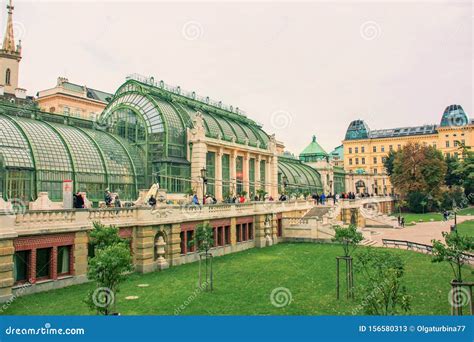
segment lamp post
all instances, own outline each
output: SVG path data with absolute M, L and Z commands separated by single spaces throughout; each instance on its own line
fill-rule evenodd
M 202 193 L 203 205 L 205 202 L 205 184 L 207 184 L 207 179 L 206 174 L 207 176 L 207 172 L 206 168 L 203 167 L 200 171 L 201 172 L 202 184 Z

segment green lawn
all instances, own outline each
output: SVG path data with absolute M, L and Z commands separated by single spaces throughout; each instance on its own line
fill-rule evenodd
M 184 306 L 180 314 L 189 315 L 351 315 L 354 308 L 361 304 L 363 299 L 361 295 L 353 301 L 344 298 L 339 301 L 335 299 L 335 257 L 341 254 L 341 247 L 336 245 L 303 243 L 297 244 L 285 243 L 262 249 L 253 249 L 220 257 L 215 259 L 215 291 L 210 293 L 196 291 L 198 264 L 193 263 L 171 268 L 165 271 L 146 274 L 132 274 L 122 286 L 121 291 L 116 295 L 117 309 L 122 315 L 173 315 L 177 307 Z M 405 283 L 410 294 L 414 296 L 411 314 L 420 315 L 449 315 L 450 311 L 448 300 L 449 282 L 452 277 L 450 266 L 446 264 L 432 264 L 429 256 L 409 251 L 390 249 L 394 253 L 401 255 L 406 263 Z M 12 315 L 81 315 L 92 314 L 82 300 L 93 284 L 83 284 L 62 289 L 20 297 L 2 314 Z M 271 304 L 270 297 L 272 290 L 279 287 L 285 287 L 291 291 L 292 299 L 290 304 L 280 309 Z M 466 280 L 474 280 L 474 276 L 466 269 Z M 356 285 L 363 280 L 356 272 L 355 279 Z M 138 296 L 138 300 L 124 300 L 128 296 Z M 138 287 L 137 284 L 149 284 L 149 287 Z
M 474 217 L 474 207 L 467 207 L 469 208 L 465 208 L 458 211 L 458 215 L 473 215 Z
M 469 236 L 474 237 L 474 220 L 468 220 L 470 221 L 465 221 L 457 225 L 457 229 L 460 234 Z
M 422 222 L 430 222 L 431 220 L 436 221 L 442 221 L 443 217 L 441 213 L 427 213 L 423 214 L 407 213 L 402 213 L 402 215 L 401 216 L 405 218 L 405 224 L 408 225 L 412 225 L 412 222 L 417 222 L 415 223 Z M 396 213 L 394 216 L 397 217 Z

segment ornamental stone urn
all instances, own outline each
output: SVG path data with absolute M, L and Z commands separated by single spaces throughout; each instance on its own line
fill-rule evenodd
M 166 244 L 162 236 L 159 236 L 159 237 L 156 243 L 157 254 L 158 256 L 156 263 L 157 261 L 157 267 L 160 271 L 161 270 L 169 268 L 169 264 L 167 260 L 164 257 Z

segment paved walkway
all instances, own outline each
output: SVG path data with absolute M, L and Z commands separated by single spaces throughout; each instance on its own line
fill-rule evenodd
M 403 240 L 432 245 L 431 239 L 437 239 L 443 241 L 442 232 L 450 232 L 450 226 L 454 224 L 454 220 L 450 220 L 446 222 L 441 221 L 437 222 L 429 222 L 417 223 L 416 225 L 403 228 L 394 229 L 390 228 L 366 228 L 376 234 L 371 234 L 371 239 L 376 241 L 376 246 L 382 246 L 382 239 L 388 239 Z M 474 219 L 472 216 L 458 216 L 457 221 L 458 224 L 465 221 Z

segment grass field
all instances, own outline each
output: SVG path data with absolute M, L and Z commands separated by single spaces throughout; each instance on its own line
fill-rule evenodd
M 470 221 L 465 221 L 457 225 L 457 229 L 460 234 L 469 236 L 474 237 L 474 220 L 468 220 Z
M 406 226 L 413 225 L 412 222 L 430 222 L 431 220 L 436 221 L 442 221 L 443 217 L 442 213 L 435 213 L 431 212 L 429 213 L 420 214 L 412 213 L 404 213 L 400 214 L 405 218 L 405 222 Z M 474 217 L 474 210 L 473 206 L 468 208 L 461 209 L 456 213 L 460 216 L 473 215 Z M 393 213 L 393 216 L 397 217 L 398 215 L 397 213 Z
M 363 297 L 358 293 L 356 300 L 335 300 L 335 257 L 341 254 L 341 247 L 336 245 L 303 243 L 299 244 L 285 243 L 262 249 L 253 249 L 220 257 L 215 259 L 215 289 L 212 293 L 197 291 L 198 263 L 193 263 L 171 268 L 163 272 L 130 275 L 116 296 L 117 311 L 124 315 L 172 315 L 178 312 L 183 315 L 351 315 L 353 310 L 362 303 Z M 413 298 L 411 315 L 447 315 L 451 313 L 448 301 L 449 283 L 452 277 L 450 266 L 446 264 L 432 264 L 430 256 L 409 251 L 390 249 L 392 253 L 401 255 L 406 263 L 406 272 L 404 282 Z M 61 289 L 17 298 L 2 314 L 17 315 L 80 315 L 93 314 L 82 301 L 88 290 L 93 288 L 93 284 L 83 284 Z M 271 304 L 270 297 L 273 290 L 280 287 L 287 288 L 291 293 L 292 300 L 289 305 L 279 308 Z M 466 269 L 466 280 L 474 280 L 472 273 Z M 355 278 L 356 285 L 364 280 L 356 273 Z M 126 296 L 138 296 L 137 300 L 125 300 Z M 148 284 L 148 287 L 139 287 L 138 284 Z

